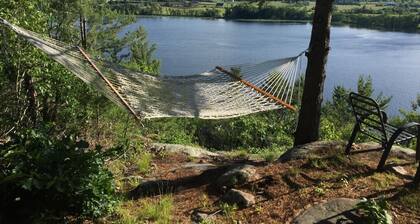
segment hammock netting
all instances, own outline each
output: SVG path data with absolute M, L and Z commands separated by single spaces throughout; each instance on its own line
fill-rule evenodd
M 95 88 L 116 104 L 132 113 L 138 118 L 185 117 L 196 117 L 204 119 L 221 119 L 235 117 L 259 112 L 284 108 L 294 109 L 291 104 L 296 81 L 301 72 L 302 53 L 295 57 L 272 60 L 254 64 L 226 65 L 197 75 L 183 76 L 154 76 L 129 70 L 117 65 L 103 61 L 91 59 L 78 47 L 52 39 L 14 25 L 0 18 L 0 23 L 9 28 L 45 53 L 50 57 L 62 65 L 83 81 Z

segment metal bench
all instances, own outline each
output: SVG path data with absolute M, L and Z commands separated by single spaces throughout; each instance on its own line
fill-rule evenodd
M 412 139 L 417 138 L 416 153 L 416 161 L 420 161 L 420 124 L 415 122 L 411 122 L 401 127 L 395 127 L 388 123 L 388 117 L 386 113 L 380 109 L 379 104 L 372 99 L 362 95 L 351 92 L 349 98 L 351 107 L 356 119 L 356 123 L 353 129 L 352 133 L 345 150 L 345 154 L 350 154 L 350 150 L 358 132 L 360 132 L 370 137 L 379 142 L 384 150 L 377 168 L 380 172 L 384 169 L 385 163 L 388 157 L 394 143 L 404 143 L 409 141 Z M 420 181 L 420 164 L 419 166 L 414 180 L 417 185 Z

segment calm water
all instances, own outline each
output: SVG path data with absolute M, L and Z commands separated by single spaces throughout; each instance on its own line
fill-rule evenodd
M 159 17 L 140 17 L 137 22 L 126 27 L 124 32 L 135 29 L 140 25 L 145 27 L 148 33 L 149 42 L 157 44 L 156 56 L 161 62 L 161 73 L 168 75 L 185 75 L 197 73 L 211 69 L 216 65 L 256 62 L 296 55 L 308 46 L 311 30 L 311 24 L 288 24 L 236 22 L 219 19 L 218 20 L 195 18 Z M 416 34 L 396 32 L 386 32 L 364 29 L 358 29 L 346 27 L 333 27 L 331 35 L 331 49 L 327 69 L 327 75 L 325 91 L 326 98 L 330 97 L 334 85 L 343 85 L 349 88 L 356 88 L 358 76 L 362 74 L 371 75 L 376 90 L 385 94 L 394 96 L 388 112 L 395 115 L 399 108 L 410 108 L 410 103 L 420 91 L 420 34 Z

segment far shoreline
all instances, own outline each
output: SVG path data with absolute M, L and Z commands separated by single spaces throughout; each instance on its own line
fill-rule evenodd
M 183 16 L 161 15 L 133 15 L 140 19 L 140 17 L 147 18 L 155 18 L 159 17 L 174 18 L 195 18 L 199 19 L 218 20 L 222 20 L 236 22 L 250 23 L 273 24 L 302 24 L 300 25 L 308 24 L 312 24 L 312 21 L 308 20 L 288 20 L 266 19 L 232 19 L 220 17 L 211 17 L 189 16 Z M 351 24 L 344 23 L 338 22 L 332 22 L 331 24 L 336 27 L 347 27 L 357 29 L 365 29 L 378 31 L 385 32 L 396 32 L 416 34 L 420 34 L 420 28 L 415 30 L 409 29 L 387 29 L 382 27 L 374 26 L 370 27 L 364 26 L 358 26 Z

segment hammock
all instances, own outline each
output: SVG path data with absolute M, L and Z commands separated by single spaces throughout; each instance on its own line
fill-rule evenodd
M 222 66 L 218 66 L 214 69 L 197 75 L 183 76 L 162 76 L 156 77 L 142 73 L 132 71 L 111 63 L 92 59 L 80 48 L 41 35 L 14 25 L 0 18 L 0 23 L 9 28 L 45 53 L 50 57 L 62 65 L 83 81 L 95 88 L 116 104 L 127 110 L 139 119 L 143 119 L 167 117 L 197 117 L 203 119 L 219 119 L 230 118 L 265 111 L 285 108 L 295 110 L 291 103 L 297 77 L 301 74 L 301 61 L 303 52 L 295 57 L 267 61 L 255 64 L 246 64 Z

